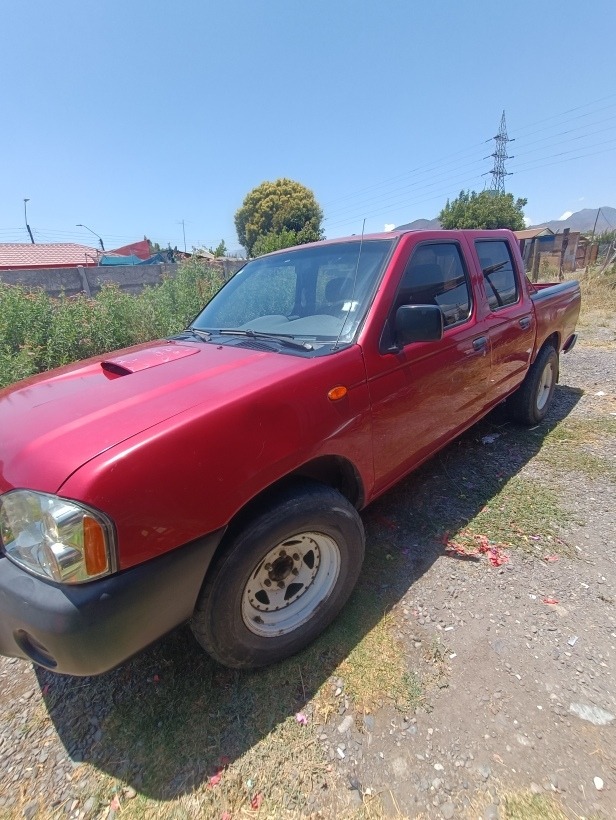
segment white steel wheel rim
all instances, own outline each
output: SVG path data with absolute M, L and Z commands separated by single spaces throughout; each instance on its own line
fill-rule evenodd
M 549 399 L 554 380 L 554 372 L 552 363 L 548 362 L 546 365 L 542 373 L 537 394 L 537 409 L 541 411 L 544 409 Z
M 267 553 L 253 570 L 242 594 L 242 616 L 245 626 L 253 633 L 262 637 L 274 637 L 290 633 L 307 622 L 330 595 L 336 585 L 340 570 L 340 550 L 335 540 L 326 534 L 314 532 L 301 532 L 283 540 Z

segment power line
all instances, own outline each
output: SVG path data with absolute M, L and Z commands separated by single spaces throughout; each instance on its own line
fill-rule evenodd
M 527 167 L 519 166 L 515 169 L 515 173 L 524 173 L 588 157 L 609 153 L 615 150 L 614 148 L 607 148 L 599 151 L 588 153 L 583 153 L 573 157 L 567 157 L 551 162 L 546 162 L 541 159 L 530 161 L 531 167 Z M 449 197 L 457 193 L 457 188 L 461 183 L 463 187 L 472 184 L 475 178 L 467 177 L 464 181 L 458 180 L 454 189 L 454 180 L 448 188 L 430 196 L 421 197 L 418 199 L 396 204 L 402 206 L 409 207 L 415 205 L 419 205 L 436 200 L 442 200 L 445 196 Z M 357 214 L 347 219 L 339 220 L 326 226 L 329 230 L 338 226 L 356 223 L 363 218 L 369 216 L 374 216 L 382 213 L 382 208 L 368 213 Z M 614 141 L 610 140 L 605 143 L 599 143 L 600 146 Z M 566 153 L 571 152 L 564 152 L 556 156 L 562 156 Z
M 361 194 L 385 188 L 393 182 L 419 176 L 424 176 L 433 171 L 435 167 L 444 168 L 444 160 L 449 160 L 448 165 L 458 164 L 450 158 L 466 155 L 475 148 L 485 144 L 481 142 L 469 147 L 423 165 L 418 166 L 410 171 L 395 176 L 330 201 L 325 205 L 346 202 L 328 214 L 328 220 L 334 217 L 342 218 L 343 214 L 358 210 L 364 204 L 369 204 L 391 196 L 395 191 L 414 187 L 413 183 L 369 197 L 361 197 Z M 516 130 L 516 135 L 541 123 L 562 118 L 564 116 L 608 99 L 616 98 L 616 94 L 611 94 L 595 100 L 523 126 Z M 525 135 L 521 140 L 517 137 L 520 142 L 537 133 L 556 128 L 568 123 L 590 116 L 609 109 L 613 109 L 615 104 L 611 104 L 555 123 Z M 547 136 L 528 144 L 535 144 L 541 142 L 548 142 L 560 134 L 571 133 L 587 126 L 581 125 L 560 133 Z M 609 117 L 589 124 L 593 126 L 614 118 Z M 336 224 L 341 224 L 339 219 Z
M 574 112 L 603 101 L 610 99 L 616 98 L 616 94 L 611 94 L 590 102 L 564 111 L 550 116 L 541 120 L 536 121 L 525 126 L 520 126 L 516 132 L 517 134 L 526 129 L 550 120 L 558 118 L 566 114 Z M 572 119 L 584 117 L 597 112 L 588 112 Z M 597 110 L 601 111 L 613 107 L 615 103 Z M 546 129 L 538 129 L 542 131 Z
M 419 200 L 414 199 L 410 201 L 406 198 L 398 195 L 410 188 L 414 191 L 418 191 L 436 187 L 441 181 L 440 177 L 446 177 L 453 183 L 450 172 L 445 172 L 431 177 L 430 183 L 419 185 L 415 183 L 392 190 L 387 193 L 356 203 L 329 214 L 327 218 L 328 228 L 357 221 L 365 216 L 377 214 L 388 208 L 395 207 L 407 207 L 416 202 L 428 201 L 423 198 Z M 520 154 L 516 153 L 517 157 L 540 151 L 546 152 L 544 157 L 540 156 L 530 162 L 542 162 L 546 159 L 550 159 L 555 155 L 550 151 L 554 146 L 586 138 L 610 129 L 601 129 L 595 132 L 586 133 L 574 138 L 553 142 Z M 375 205 L 379 203 L 379 209 L 366 212 L 365 207 L 360 214 L 359 209 L 367 205 Z M 593 144 L 586 146 L 577 146 L 574 151 L 583 150 L 597 145 Z M 473 183 L 474 179 L 465 174 L 464 178 L 466 183 Z M 446 193 L 449 195 L 453 194 L 453 184 Z M 461 166 L 460 170 L 465 167 L 471 167 L 476 163 L 469 163 L 465 166 Z M 463 178 L 457 176 L 458 181 Z
M 614 138 L 590 145 L 574 148 L 551 155 L 550 158 L 563 156 L 567 154 L 574 153 L 579 150 L 584 150 L 614 143 L 616 143 L 616 137 Z M 538 162 L 541 164 L 532 167 L 547 167 L 540 161 L 545 158 L 537 158 L 539 159 L 529 161 L 521 165 L 534 165 L 532 164 Z
M 332 204 L 352 199 L 363 193 L 387 186 L 392 183 L 416 174 L 428 172 L 435 163 L 442 167 L 444 162 L 462 154 L 466 154 L 485 144 L 486 140 L 472 145 L 425 164 L 419 166 L 406 172 L 388 178 L 372 185 L 357 189 L 342 196 L 325 202 L 322 206 L 326 208 Z M 515 131 L 517 140 L 522 131 L 552 119 L 556 119 L 568 114 L 602 101 L 616 97 L 616 94 L 611 94 L 580 106 L 572 108 L 551 116 L 520 127 Z M 531 134 L 526 134 L 524 138 L 575 120 L 598 113 L 604 110 L 613 109 L 616 103 L 582 114 L 559 123 L 539 129 Z

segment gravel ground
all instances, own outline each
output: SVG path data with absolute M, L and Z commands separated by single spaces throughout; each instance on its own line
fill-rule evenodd
M 347 771 L 350 787 L 357 792 L 379 794 L 389 814 L 442 818 L 467 816 L 491 819 L 505 816 L 501 796 L 506 791 L 526 790 L 556 797 L 570 817 L 616 817 L 616 690 L 616 634 L 614 568 L 616 560 L 616 513 L 613 482 L 580 474 L 564 475 L 531 459 L 522 469 L 521 475 L 556 483 L 573 522 L 562 534 L 575 553 L 551 562 L 513 551 L 508 564 L 496 569 L 487 560 L 471 561 L 440 557 L 413 584 L 395 607 L 400 635 L 407 643 L 410 662 L 415 670 L 425 668 L 425 648 L 439 643 L 448 671 L 428 693 L 428 703 L 414 715 L 401 715 L 393 709 L 330 726 L 322 738 L 333 761 L 343 740 L 345 757 L 338 765 Z M 582 418 L 616 412 L 616 362 L 613 351 L 580 347 L 562 362 L 561 384 L 554 414 L 559 415 L 572 387 L 579 398 L 568 417 Z M 389 515 L 399 525 L 401 545 L 407 542 L 397 500 L 386 497 L 369 512 L 376 519 Z M 489 446 L 488 458 L 507 456 L 509 443 L 507 429 Z M 616 440 L 596 443 L 596 450 L 616 464 Z M 437 465 L 425 483 L 443 478 Z M 470 434 L 478 439 L 488 429 L 480 427 Z
M 416 477 L 407 480 L 364 513 L 369 536 L 384 538 L 402 554 L 403 584 L 393 603 L 397 635 L 406 645 L 409 667 L 427 682 L 426 702 L 412 715 L 385 706 L 369 714 L 355 714 L 344 698 L 344 680 L 331 682 L 341 690 L 341 708 L 325 725 L 316 727 L 318 740 L 345 786 L 329 806 L 361 807 L 362 800 L 378 794 L 387 815 L 504 818 L 502 795 L 509 789 L 554 795 L 571 817 L 616 817 L 616 693 L 612 684 L 616 671 L 616 635 L 614 565 L 616 559 L 614 487 L 610 477 L 564 472 L 534 457 L 519 459 L 519 432 L 488 419 Z M 100 796 L 96 752 L 103 738 L 105 716 L 121 694 L 127 671 L 108 675 L 104 697 L 91 681 L 36 672 L 25 662 L 0 658 L 0 817 L 41 817 L 54 814 L 75 817 L 114 816 Z M 571 551 L 552 562 L 515 549 L 506 565 L 494 568 L 487 560 L 456 560 L 415 527 L 419 510 L 428 508 L 446 478 L 458 485 L 465 471 L 483 459 L 502 464 L 506 474 L 542 480 L 557 489 L 571 518 L 561 535 Z M 616 414 L 616 363 L 613 349 L 579 345 L 564 361 L 553 416 L 584 419 Z M 114 775 L 127 774 L 124 798 L 131 799 L 140 784 L 140 773 L 130 770 L 130 761 L 116 762 Z M 63 697 L 62 738 L 46 707 L 49 689 Z M 598 455 L 616 461 L 616 441 L 607 439 L 588 445 Z M 405 500 L 413 496 L 413 515 L 405 518 Z M 499 435 L 492 443 L 482 443 L 482 437 L 498 429 Z

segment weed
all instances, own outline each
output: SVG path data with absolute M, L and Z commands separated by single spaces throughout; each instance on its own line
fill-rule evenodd
M 218 271 L 205 268 L 197 259 L 181 264 L 177 275 L 136 295 L 125 294 L 115 285 L 105 285 L 95 300 L 82 295 L 53 299 L 42 291 L 30 291 L 19 286 L 0 284 L 0 387 L 39 372 L 130 345 L 175 334 L 185 326 L 213 296 L 224 282 Z
M 561 528 L 570 518 L 561 505 L 557 490 L 524 475 L 517 474 L 507 481 L 497 493 L 490 497 L 480 511 L 463 528 L 463 535 L 485 535 L 491 541 L 522 549 L 533 554 L 540 554 L 546 551 L 570 555 L 571 551 L 569 547 L 559 536 Z
M 585 330 L 594 331 L 597 327 L 601 327 L 615 330 L 614 317 L 616 313 L 616 267 L 601 273 L 599 268 L 593 268 L 587 273 L 577 273 L 572 275 L 579 278 L 582 295 L 581 310 L 578 325 L 583 339 Z
M 594 416 L 587 418 L 570 418 L 553 428 L 544 439 L 543 446 L 537 455 L 540 460 L 556 467 L 561 471 L 580 472 L 592 477 L 601 476 L 616 480 L 616 468 L 613 462 L 601 452 L 602 443 L 616 437 L 616 418 L 609 416 Z M 598 448 L 600 452 L 593 452 Z

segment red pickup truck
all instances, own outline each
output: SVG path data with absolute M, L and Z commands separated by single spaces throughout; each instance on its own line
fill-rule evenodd
M 503 230 L 394 232 L 304 245 L 252 260 L 225 285 L 184 332 L 171 339 L 144 344 L 28 379 L 0 392 L 0 651 L 63 673 L 90 675 L 112 668 L 188 618 L 198 642 L 221 663 L 235 667 L 258 667 L 290 655 L 316 637 L 342 609 L 359 575 L 365 548 L 360 510 L 505 399 L 513 417 L 526 424 L 539 424 L 548 410 L 558 376 L 559 354 L 573 348 L 581 296 L 576 282 L 534 287 L 526 280 L 515 236 Z

